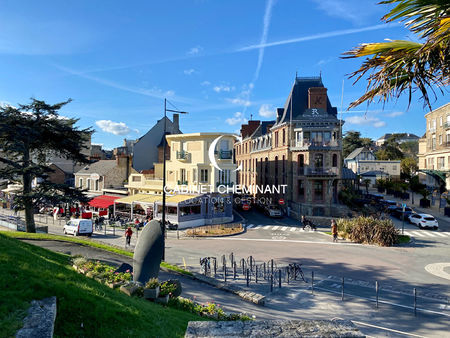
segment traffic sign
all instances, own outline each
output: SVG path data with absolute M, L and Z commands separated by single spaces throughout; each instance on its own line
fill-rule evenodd
M 250 209 L 250 206 L 248 204 L 244 204 L 242 207 L 242 209 L 246 211 Z
M 280 198 L 282 199 L 279 199 L 279 203 L 280 205 L 284 205 L 285 203 L 284 199 Z

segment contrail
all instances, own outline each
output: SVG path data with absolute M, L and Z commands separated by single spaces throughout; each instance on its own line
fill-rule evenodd
M 267 43 L 262 43 L 248 46 L 237 49 L 235 52 L 240 52 L 269 47 L 295 43 L 314 40 L 332 37 L 353 34 L 368 31 L 370 31 L 391 28 L 395 26 L 399 26 L 403 24 L 399 23 L 393 23 L 391 24 L 380 24 L 361 28 L 341 30 L 328 32 L 324 33 L 315 34 L 308 36 L 271 42 Z

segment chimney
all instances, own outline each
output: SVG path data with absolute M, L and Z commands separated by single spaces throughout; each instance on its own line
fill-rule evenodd
M 179 114 L 175 113 L 173 115 L 174 134 L 178 133 L 179 127 Z
M 316 108 L 322 109 L 326 111 L 327 109 L 327 88 L 321 87 L 312 87 L 308 89 L 308 107 L 309 109 Z

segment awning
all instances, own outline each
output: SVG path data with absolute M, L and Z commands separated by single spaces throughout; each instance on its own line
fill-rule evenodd
M 101 195 L 94 198 L 90 201 L 89 200 L 89 205 L 93 207 L 102 208 L 107 208 L 112 205 L 113 205 L 115 200 L 119 199 L 119 197 L 115 196 L 105 195 Z
M 162 196 L 158 195 L 144 194 L 134 194 L 136 195 L 131 195 L 126 197 L 120 198 L 115 201 L 115 203 L 130 204 L 140 203 L 145 204 L 151 204 L 157 201 L 158 201 L 162 200 Z

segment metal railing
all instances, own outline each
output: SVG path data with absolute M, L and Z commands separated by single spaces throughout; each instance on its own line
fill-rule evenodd
M 302 176 L 337 176 L 339 173 L 339 169 L 338 167 L 326 168 L 304 167 L 300 167 L 297 171 L 297 175 Z
M 304 140 L 302 141 L 297 141 L 295 144 L 296 147 L 336 147 L 340 146 L 340 145 L 339 141 L 335 140 L 325 141 L 318 141 Z
M 176 154 L 176 158 L 179 159 L 185 160 L 188 159 L 189 155 L 189 153 L 188 152 L 183 150 L 184 151 L 177 151 Z

